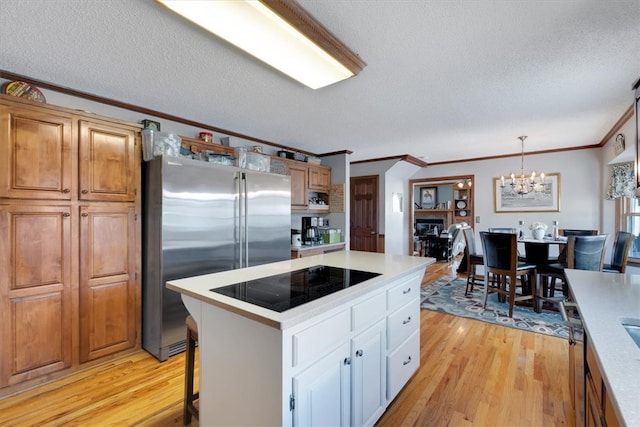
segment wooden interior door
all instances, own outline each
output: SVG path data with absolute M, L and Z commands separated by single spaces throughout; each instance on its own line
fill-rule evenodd
M 350 192 L 351 196 L 350 205 L 351 210 L 350 219 L 350 238 L 351 242 L 350 249 L 363 251 L 374 252 L 378 252 L 378 175 L 374 176 L 352 177 L 350 183 Z

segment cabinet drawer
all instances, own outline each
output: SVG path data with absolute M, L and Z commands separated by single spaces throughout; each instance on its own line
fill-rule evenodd
M 419 293 L 420 281 L 417 275 L 413 274 L 410 276 L 400 280 L 398 285 L 387 291 L 387 307 L 390 312 L 404 305 L 413 299 L 418 297 Z
M 385 316 L 386 310 L 386 297 L 384 293 L 381 293 L 352 307 L 351 311 L 352 313 L 352 331 L 363 329 L 371 325 Z
M 419 299 L 415 298 L 414 300 L 400 309 L 388 316 L 387 321 L 388 349 L 392 350 L 405 340 L 410 334 L 419 329 L 420 321 L 420 314 Z
M 387 399 L 392 400 L 416 371 L 420 364 L 420 337 L 419 330 L 416 330 L 405 342 L 387 357 Z
M 293 366 L 303 366 L 311 362 L 320 358 L 324 353 L 319 353 L 322 351 L 330 351 L 342 342 L 348 339 L 351 324 L 350 319 L 350 310 L 345 310 L 296 334 L 292 336 L 293 341 L 292 345 L 293 355 Z

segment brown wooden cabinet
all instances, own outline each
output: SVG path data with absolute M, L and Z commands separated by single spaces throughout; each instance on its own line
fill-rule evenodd
M 125 202 L 135 202 L 137 190 L 139 186 L 139 178 L 136 182 L 136 171 L 140 162 L 136 157 L 136 131 L 130 128 L 82 120 L 78 123 L 80 128 L 79 143 L 79 175 L 80 190 L 79 199 L 84 200 Z
M 71 200 L 75 184 L 73 177 L 75 165 L 72 147 L 72 119 L 71 115 L 55 114 L 46 110 L 23 108 L 19 106 L 0 104 L 0 197 L 35 199 Z
M 601 371 L 590 343 L 588 335 L 585 344 L 586 363 L 585 370 L 586 404 L 585 412 L 586 426 L 597 426 L 616 427 L 620 425 L 612 402 L 602 377 Z
M 15 386 L 28 386 L 78 369 L 81 363 L 140 346 L 140 279 L 138 274 L 140 262 L 140 163 L 139 125 L 0 95 L 0 262 L 0 396 L 12 392 Z
M 330 189 L 330 169 L 321 166 L 309 165 L 308 170 L 309 181 L 308 188 L 315 191 L 324 193 L 328 193 Z
M 72 212 L 69 206 L 45 206 L 27 202 L 17 204 L 0 201 L 0 311 L 2 319 L 0 329 L 0 388 L 12 385 L 70 367 L 72 363 L 73 288 L 71 248 L 72 244 Z
M 291 177 L 291 182 L 292 196 L 291 201 L 292 211 L 297 212 L 328 212 L 329 208 L 329 197 L 331 178 L 331 168 L 320 166 L 292 160 L 286 160 L 288 173 Z M 308 201 L 313 198 L 322 199 L 326 205 L 318 206 L 313 206 Z
M 288 175 L 291 176 L 291 202 L 292 210 L 299 210 L 304 211 L 308 210 L 308 168 L 304 163 L 298 162 L 288 162 Z
M 453 189 L 454 195 L 453 206 L 454 218 L 454 222 L 457 223 L 465 222 L 470 223 L 473 221 L 473 215 L 472 196 L 471 189 L 465 188 L 461 189 Z
M 86 362 L 122 350 L 134 347 L 136 339 L 136 317 L 137 309 L 135 238 L 136 230 L 135 207 L 130 205 L 116 206 L 92 206 L 80 207 L 80 362 Z

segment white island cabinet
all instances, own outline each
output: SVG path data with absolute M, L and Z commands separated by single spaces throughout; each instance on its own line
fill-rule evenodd
M 420 365 L 420 285 L 426 266 L 434 262 L 432 258 L 399 256 L 351 251 L 343 251 L 168 282 L 167 287 L 181 293 L 186 306 L 198 324 L 200 364 L 200 425 L 205 426 L 357 426 L 374 424 Z M 373 272 L 381 274 L 366 281 L 280 313 L 213 292 L 214 288 L 319 265 Z

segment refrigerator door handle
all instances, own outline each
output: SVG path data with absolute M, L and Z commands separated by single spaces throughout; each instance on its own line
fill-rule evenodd
M 244 208 L 242 214 L 242 218 L 244 230 L 244 234 L 243 238 L 242 245 L 244 245 L 244 250 L 242 262 L 243 263 L 242 267 L 249 267 L 249 252 L 248 217 L 248 194 L 247 179 L 246 174 L 242 171 L 242 193 Z
M 236 266 L 235 268 L 243 268 L 243 244 L 242 246 L 243 238 L 243 216 L 242 211 L 243 207 L 242 194 L 242 174 L 239 172 L 237 172 L 235 177 L 236 191 L 236 208 L 238 213 L 236 216 L 236 240 L 235 242 L 237 257 L 235 262 Z

